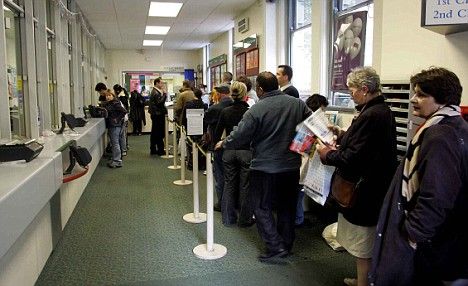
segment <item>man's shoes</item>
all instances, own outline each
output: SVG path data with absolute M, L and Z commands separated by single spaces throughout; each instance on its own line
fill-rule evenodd
M 127 151 L 123 151 L 122 154 L 122 156 L 127 156 Z
M 262 262 L 269 262 L 273 261 L 277 259 L 286 257 L 289 253 L 288 250 L 281 248 L 275 251 L 268 251 L 258 256 L 259 261 Z
M 108 164 L 107 162 L 107 166 L 110 168 L 121 168 L 122 166 L 121 162 L 120 164 L 118 163 L 109 162 Z
M 221 208 L 219 204 L 215 204 L 213 207 L 213 210 L 219 212 L 221 212 Z
M 353 278 L 344 278 L 343 284 L 344 283 L 346 285 L 351 286 L 355 286 L 359 285 L 357 283 L 357 279 Z
M 150 155 L 157 155 L 157 151 L 155 150 L 151 150 L 150 153 Z
M 256 222 L 257 221 L 253 218 L 251 219 L 250 220 L 241 222 L 240 220 L 238 223 L 238 227 L 243 228 L 247 228 L 253 226 Z

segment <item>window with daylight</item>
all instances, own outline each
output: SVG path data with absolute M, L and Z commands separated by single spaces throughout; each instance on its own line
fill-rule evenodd
M 292 0 L 290 6 L 290 61 L 293 72 L 292 84 L 298 89 L 301 98 L 305 98 L 311 95 L 311 15 L 311 0 Z

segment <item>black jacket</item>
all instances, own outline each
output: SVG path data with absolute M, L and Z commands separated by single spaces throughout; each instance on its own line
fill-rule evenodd
M 106 103 L 104 107 L 107 111 L 106 123 L 106 127 L 109 128 L 113 127 L 122 126 L 124 122 L 124 118 L 126 113 L 127 113 L 126 109 L 122 106 L 122 104 L 119 100 L 115 99 L 107 102 Z
M 286 94 L 287 94 L 296 98 L 299 98 L 299 93 L 297 89 L 293 86 L 292 85 L 288 87 L 282 92 Z
M 223 109 L 231 105 L 233 101 L 230 97 L 224 97 L 220 102 L 209 107 L 204 116 L 204 125 L 206 132 L 210 133 L 212 138 L 214 139 L 214 132 L 218 123 L 221 112 Z M 217 141 L 212 140 L 210 143 L 209 149 L 212 150 Z
M 359 115 L 340 139 L 338 150 L 328 152 L 324 164 L 336 166 L 343 178 L 356 182 L 362 178 L 362 182 L 359 186 L 355 204 L 352 208 L 340 210 L 348 221 L 356 225 L 365 226 L 376 226 L 380 209 L 396 167 L 397 160 L 396 155 L 396 124 L 391 111 L 381 95 L 368 102 Z
M 167 95 L 166 93 L 161 94 L 163 93 L 159 92 L 156 88 L 153 88 L 150 95 L 149 106 L 149 114 L 150 112 L 152 118 L 155 116 L 159 116 L 167 114 L 167 108 L 165 107 L 165 103 Z
M 220 117 L 216 128 L 214 134 L 214 141 L 218 142 L 221 138 L 223 131 L 226 130 L 226 137 L 230 134 L 234 127 L 238 125 L 242 118 L 245 112 L 249 109 L 249 105 L 245 102 L 236 100 L 231 106 L 227 107 L 221 111 Z M 250 150 L 250 144 L 245 144 L 247 145 L 242 146 L 236 149 L 243 150 Z

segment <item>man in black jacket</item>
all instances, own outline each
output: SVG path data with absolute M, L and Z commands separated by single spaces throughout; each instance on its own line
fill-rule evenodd
M 165 135 L 165 116 L 167 112 L 165 105 L 167 94 L 164 88 L 164 84 L 160 76 L 154 80 L 154 86 L 152 90 L 150 95 L 149 108 L 149 112 L 151 115 L 152 124 L 150 142 L 150 155 L 161 155 L 165 154 L 164 149 L 164 144 L 163 140 Z
M 299 93 L 297 89 L 291 84 L 291 80 L 293 75 L 293 71 L 291 67 L 287 65 L 279 65 L 277 69 L 276 75 L 280 89 L 283 93 L 287 94 L 294 97 L 299 98 Z

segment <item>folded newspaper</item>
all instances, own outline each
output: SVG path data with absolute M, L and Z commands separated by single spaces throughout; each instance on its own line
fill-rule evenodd
M 327 144 L 332 144 L 333 140 L 334 140 L 333 133 L 328 127 L 329 123 L 328 119 L 325 113 L 322 109 L 319 109 L 316 111 L 303 122 L 321 141 Z

